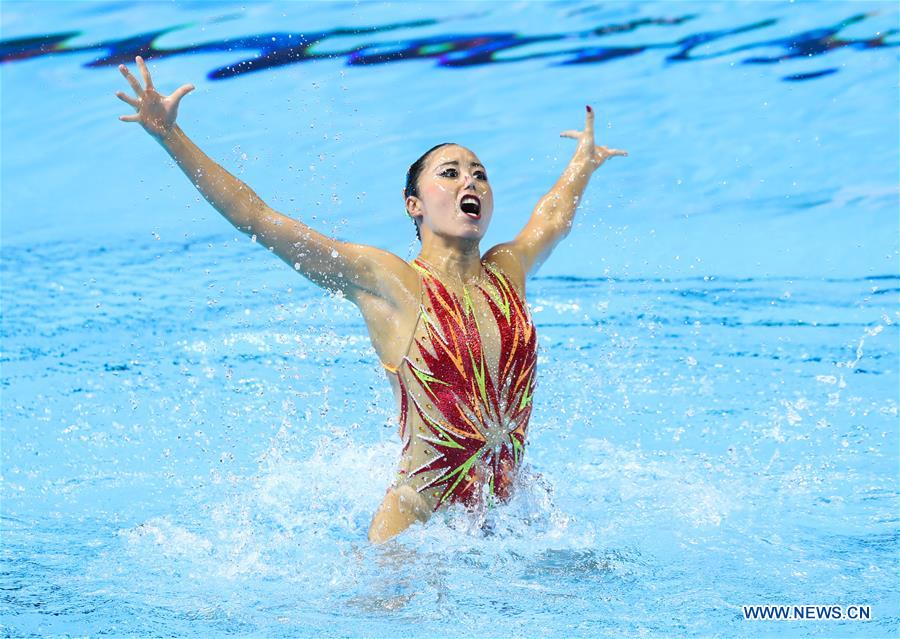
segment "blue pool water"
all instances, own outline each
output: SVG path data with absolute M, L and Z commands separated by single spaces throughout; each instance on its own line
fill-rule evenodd
M 2 104 L 2 565 L 0 623 L 4 636 L 530 637 L 743 636 L 888 637 L 898 632 L 898 380 L 900 301 L 898 10 L 894 3 L 249 3 L 2 3 Z M 483 250 L 514 235 L 566 164 L 575 144 L 557 134 L 583 125 L 585 103 L 597 109 L 597 142 L 629 151 L 595 173 L 571 234 L 527 286 L 539 337 L 538 384 L 526 458 L 530 472 L 513 501 L 477 522 L 453 510 L 379 548 L 365 542 L 368 523 L 390 479 L 399 448 L 394 400 L 355 306 L 321 292 L 220 218 L 140 127 L 116 119 L 131 110 L 113 94 L 128 88 L 115 65 L 144 55 L 161 92 L 193 82 L 178 119 L 192 140 L 276 208 L 343 239 L 374 244 L 411 260 L 418 247 L 400 196 L 407 165 L 438 141 L 454 140 L 474 150 L 491 171 L 497 207 Z M 743 604 L 869 604 L 869 621 L 746 621 Z

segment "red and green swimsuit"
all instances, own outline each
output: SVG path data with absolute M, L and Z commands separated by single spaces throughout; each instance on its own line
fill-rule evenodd
M 511 486 L 522 460 L 534 389 L 537 346 L 536 331 L 526 306 L 504 274 L 494 264 L 483 262 L 486 276 L 478 284 L 463 288 L 462 299 L 443 285 L 433 268 L 418 258 L 412 263 L 422 277 L 422 299 L 419 317 L 408 352 L 396 370 L 400 388 L 400 433 L 403 444 L 402 479 L 428 498 L 435 510 L 452 501 L 473 505 L 484 492 L 503 501 L 510 496 Z

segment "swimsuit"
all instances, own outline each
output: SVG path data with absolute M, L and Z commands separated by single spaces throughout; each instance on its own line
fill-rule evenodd
M 397 367 L 382 365 L 397 377 L 400 390 L 400 435 L 403 448 L 399 482 L 413 486 L 436 509 L 450 501 L 473 505 L 485 494 L 507 500 L 523 455 L 534 390 L 537 347 L 536 331 L 526 306 L 503 273 L 495 265 L 483 262 L 485 279 L 471 287 L 463 286 L 462 300 L 439 281 L 436 270 L 419 258 L 411 263 L 421 276 L 420 312 L 405 355 Z

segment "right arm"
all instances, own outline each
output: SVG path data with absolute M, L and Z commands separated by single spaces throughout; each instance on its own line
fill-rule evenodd
M 370 246 L 342 242 L 324 235 L 297 220 L 274 211 L 248 186 L 211 159 L 175 124 L 178 102 L 194 86 L 185 84 L 168 97 L 161 96 L 155 89 L 143 59 L 138 56 L 136 61 L 146 83 L 144 90 L 123 64 L 119 68 L 140 99 L 134 99 L 118 91 L 118 97 L 138 110 L 135 115 L 119 117 L 124 121 L 137 121 L 162 145 L 207 201 L 241 232 L 251 236 L 271 250 L 289 265 L 319 286 L 340 292 L 357 304 L 367 295 L 393 302 L 403 291 L 403 280 L 409 278 L 410 267 L 396 255 Z
M 408 267 L 399 257 L 374 247 L 340 241 L 322 234 L 296 219 L 283 215 L 272 209 L 247 185 L 208 157 L 178 126 L 174 125 L 167 134 L 158 140 L 207 201 L 240 231 L 269 249 L 293 268 L 321 287 L 341 292 L 354 302 L 364 292 L 381 298 L 391 291 L 382 290 L 386 281 L 382 274 L 388 269 Z

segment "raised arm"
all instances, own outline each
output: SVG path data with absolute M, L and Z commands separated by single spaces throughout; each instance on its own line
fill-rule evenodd
M 594 145 L 594 112 L 588 105 L 584 131 L 565 131 L 559 135 L 579 140 L 574 155 L 558 180 L 546 195 L 541 198 L 524 228 L 513 241 L 495 247 L 492 251 L 510 254 L 518 260 L 525 277 L 535 273 L 556 246 L 571 230 L 577 208 L 592 173 L 609 158 L 616 155 L 627 156 L 627 152 Z
M 352 301 L 357 302 L 367 293 L 389 301 L 397 291 L 397 278 L 384 277 L 385 273 L 407 271 L 410 267 L 400 258 L 388 252 L 369 246 L 347 243 L 325 236 L 297 220 L 274 211 L 247 185 L 215 162 L 193 143 L 175 122 L 179 102 L 183 96 L 194 89 L 193 85 L 184 85 L 169 96 L 163 96 L 156 91 L 144 60 L 138 55 L 136 62 L 145 82 L 145 89 L 123 64 L 118 67 L 138 96 L 133 98 L 120 91 L 115 95 L 138 111 L 134 114 L 118 118 L 127 122 L 137 122 L 162 145 L 208 202 L 241 232 L 251 236 L 317 285 L 343 293 Z

